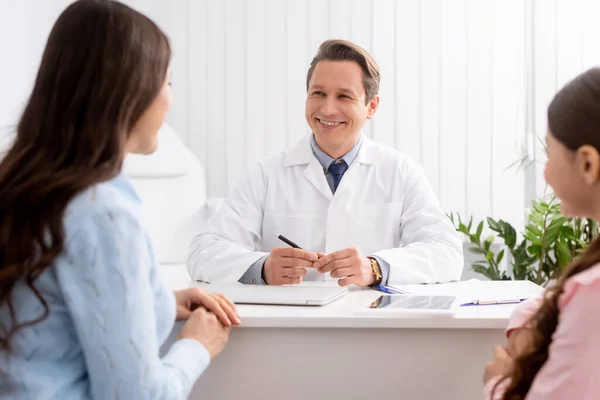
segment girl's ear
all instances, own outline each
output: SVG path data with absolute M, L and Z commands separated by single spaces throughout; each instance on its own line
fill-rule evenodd
M 584 180 L 588 185 L 592 185 L 596 183 L 600 180 L 600 155 L 594 147 L 589 145 L 583 145 L 576 151 L 575 162 L 576 163 L 575 167 L 584 179 Z

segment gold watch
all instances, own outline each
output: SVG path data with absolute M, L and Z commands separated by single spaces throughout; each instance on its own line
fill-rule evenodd
M 382 279 L 382 273 L 381 268 L 378 263 L 376 259 L 369 257 L 372 273 L 374 277 L 374 281 L 371 285 L 371 286 L 378 285 L 381 283 Z

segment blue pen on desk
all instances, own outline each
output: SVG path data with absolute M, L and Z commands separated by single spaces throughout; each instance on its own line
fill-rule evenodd
M 376 285 L 371 287 L 374 289 L 388 294 L 405 294 L 407 293 L 403 292 L 380 285 Z

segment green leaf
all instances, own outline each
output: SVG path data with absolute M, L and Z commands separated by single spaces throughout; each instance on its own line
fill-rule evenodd
M 543 218 L 540 214 L 535 212 L 531 212 L 529 215 L 529 220 L 536 224 L 538 226 L 543 226 L 544 224 Z
M 555 203 L 554 200 L 550 203 L 552 203 L 550 206 L 550 210 L 549 212 L 554 215 L 562 215 L 560 208 L 561 207 L 560 203 L 556 202 Z
M 532 205 L 534 209 L 534 210 L 543 215 L 547 213 L 549 210 L 549 205 L 541 201 L 533 201 Z
M 534 235 L 529 232 L 525 232 L 523 235 L 526 239 L 532 243 L 537 245 L 542 246 L 542 242 L 539 238 L 534 236 Z
M 475 236 L 475 234 L 470 234 L 469 236 L 470 240 L 473 244 L 480 245 L 480 241 L 478 237 Z
M 500 264 L 504 256 L 505 252 L 505 251 L 503 248 L 498 254 L 496 258 L 496 264 Z
M 482 249 L 475 247 L 471 247 L 468 249 L 471 253 L 478 254 L 486 254 L 486 251 Z
M 518 280 L 522 280 L 526 279 L 530 272 L 530 263 L 528 258 L 522 258 L 518 260 L 514 259 L 512 267 L 513 275 L 514 279 Z
M 531 233 L 535 236 L 541 238 L 543 235 L 542 231 L 536 226 L 534 225 L 528 224 L 525 228 L 527 231 Z
M 556 245 L 556 255 L 558 260 L 559 266 L 560 266 L 562 270 L 566 265 L 570 263 L 571 259 L 571 257 L 569 249 L 565 241 L 559 241 Z
M 551 246 L 558 238 L 560 232 L 561 226 L 562 225 L 555 225 L 553 226 L 548 228 L 545 233 L 544 242 L 546 245 Z
M 548 229 L 553 229 L 560 228 L 565 225 L 568 224 L 568 218 L 564 217 L 560 216 L 562 217 L 558 217 L 552 220 L 548 227 Z
M 487 237 L 484 242 L 484 246 L 483 246 L 485 250 L 489 251 L 491 246 L 495 238 L 495 236 L 491 235 Z
M 489 227 L 494 231 L 498 232 L 498 233 L 502 232 L 501 225 L 490 217 L 488 217 L 487 220 Z
M 516 231 L 513 226 L 508 223 L 504 223 L 503 228 L 503 234 L 505 243 L 511 250 L 516 245 L 517 239 L 517 235 Z
M 475 264 L 471 267 L 474 272 L 475 272 L 480 274 L 492 280 L 496 280 L 499 278 L 498 277 L 494 270 L 488 267 L 483 266 L 481 265 Z
M 477 227 L 476 234 L 475 232 L 476 237 L 480 238 L 483 230 L 484 224 L 482 220 L 478 225 Z
M 510 278 L 503 270 L 500 280 L 505 280 L 503 281 L 511 280 L 511 276 Z
M 542 247 L 539 245 L 534 245 L 536 244 L 532 245 L 527 248 L 528 253 L 529 253 L 536 256 L 537 258 L 541 257 L 541 253 Z
M 565 225 L 560 228 L 560 235 L 570 240 L 575 240 L 576 238 L 575 231 L 572 226 L 566 225 Z

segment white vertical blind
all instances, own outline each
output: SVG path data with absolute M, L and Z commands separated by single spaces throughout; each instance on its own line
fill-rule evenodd
M 532 142 L 530 153 L 534 163 L 531 173 L 535 180 L 536 196 L 551 192 L 544 183 L 543 172 L 545 157 L 543 142 L 547 127 L 547 107 L 557 90 L 580 73 L 593 66 L 600 66 L 600 8 L 600 2 L 593 0 L 532 0 L 533 68 L 532 94 L 533 98 L 533 127 L 532 134 L 535 138 Z
M 221 1 L 197 0 L 189 11 L 188 59 L 199 66 L 191 67 L 187 87 L 173 89 L 186 91 L 188 111 L 193 117 L 183 121 L 173 114 L 171 121 L 176 128 L 187 132 L 188 142 L 208 170 L 208 195 L 219 196 L 227 194 L 253 163 L 291 146 L 308 132 L 304 115 L 306 70 L 320 43 L 332 37 L 352 40 L 372 52 L 381 68 L 381 105 L 375 117 L 363 130 L 368 136 L 405 152 L 422 165 L 445 210 L 476 215 L 479 219 L 489 215 L 510 219 L 522 219 L 524 205 L 523 172 L 504 170 L 520 156 L 518 143 L 524 140 L 525 67 L 524 36 L 527 22 L 522 1 L 486 1 L 462 0 L 451 3 L 440 0 L 417 1 L 314 0 L 259 1 L 229 0 Z M 208 34 L 198 28 L 206 21 Z
M 531 157 L 543 163 L 543 150 L 535 140 L 526 141 L 527 130 L 541 137 L 545 135 L 546 107 L 557 88 L 589 66 L 599 64 L 600 6 L 595 0 L 285 0 L 127 0 L 129 4 L 155 20 L 170 36 L 174 52 L 172 64 L 175 104 L 168 120 L 202 162 L 207 172 L 207 190 L 210 197 L 227 195 L 250 166 L 291 146 L 308 131 L 304 115 L 306 70 L 321 41 L 332 37 L 352 40 L 373 53 L 381 68 L 381 106 L 372 122 L 367 122 L 364 132 L 372 138 L 397 148 L 421 163 L 445 210 L 482 218 L 489 215 L 519 223 L 529 197 L 543 193 L 542 164 L 529 171 L 527 182 L 535 186 L 535 191 L 525 191 L 525 173 L 507 167 L 522 156 L 525 143 Z M 7 80 L 0 97 L 0 132 L 6 132 L 14 123 L 29 92 L 50 27 L 69 0 L 0 0 L 0 49 L 5 56 L 0 72 Z

